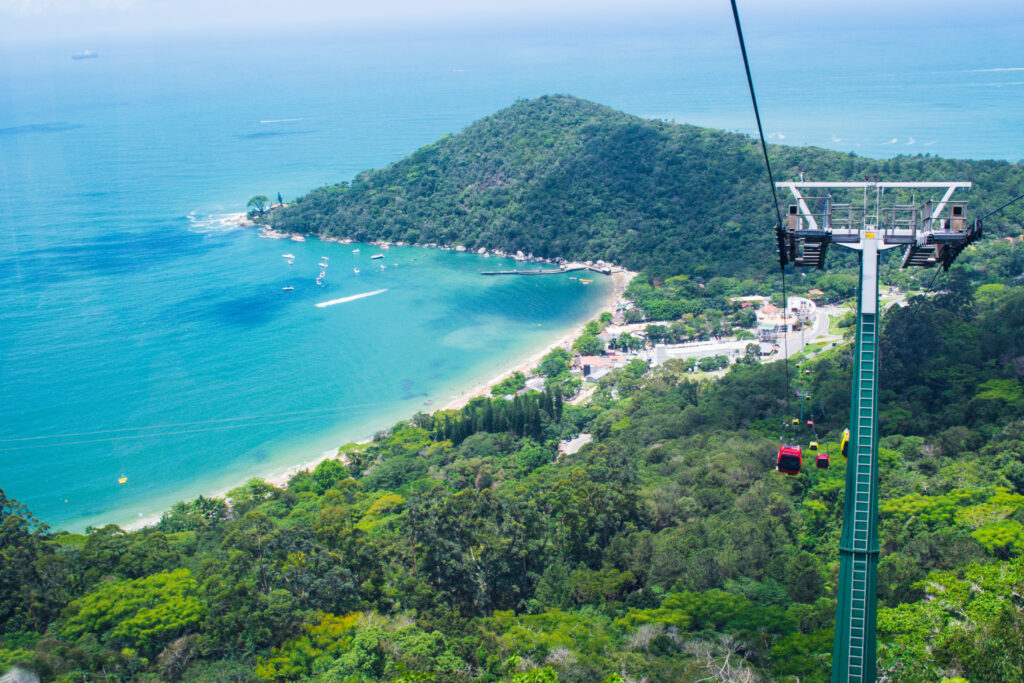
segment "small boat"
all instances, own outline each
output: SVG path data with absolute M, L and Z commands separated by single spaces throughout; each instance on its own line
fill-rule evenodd
M 357 249 L 352 250 L 352 253 L 360 253 L 360 249 L 357 248 Z
M 373 259 L 383 259 L 384 257 L 385 256 L 381 253 L 370 256 L 372 257 L 370 258 Z
M 574 276 L 570 276 L 569 280 L 578 280 L 578 278 Z
M 387 266 L 383 264 L 381 264 L 380 267 L 381 270 L 386 270 L 387 268 Z
M 355 267 L 354 269 L 354 273 L 357 274 L 359 274 L 360 271 L 358 267 Z
M 592 283 L 593 279 L 586 279 L 580 278 L 578 281 L 583 284 L 588 284 Z
M 322 261 L 318 263 L 318 266 L 322 268 L 326 268 L 328 267 L 328 263 Z
M 74 52 L 71 56 L 71 60 L 80 60 L 97 58 L 99 56 L 98 53 L 92 50 L 87 49 L 82 51 Z
M 424 405 L 430 405 L 432 404 L 432 400 L 430 400 L 428 399 L 423 402 Z
M 292 260 L 296 257 L 292 254 L 288 253 L 289 254 L 282 254 L 282 258 Z
M 318 279 L 317 277 L 316 282 L 317 285 L 322 287 L 323 285 L 322 281 L 319 277 Z
M 295 287 L 291 286 L 286 286 L 281 288 L 284 291 L 293 291 Z
M 126 483 L 127 481 L 127 477 L 123 475 L 118 479 L 118 484 L 122 485 Z
M 318 279 L 320 279 L 324 278 L 326 274 L 325 271 L 321 271 L 318 277 Z
M 330 257 L 322 256 L 319 258 L 324 261 L 328 261 Z

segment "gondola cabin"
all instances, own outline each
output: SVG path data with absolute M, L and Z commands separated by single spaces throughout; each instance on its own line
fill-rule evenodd
M 819 449 L 819 446 L 817 441 L 812 441 L 809 443 L 808 450 L 812 453 L 817 453 Z
M 794 427 L 799 426 L 799 419 L 797 418 L 793 418 L 791 423 Z
M 801 468 L 802 460 L 801 449 L 799 445 L 790 445 L 782 444 L 779 449 L 777 461 L 777 470 L 788 475 L 793 476 L 799 474 Z
M 848 458 L 848 449 L 850 437 L 850 432 L 848 428 L 844 430 L 841 441 L 841 452 L 844 459 Z
M 812 428 L 814 427 L 814 423 L 813 420 L 807 420 L 806 425 L 808 428 Z
M 816 467 L 819 469 L 829 469 L 830 464 L 829 461 L 829 454 L 822 452 L 818 452 L 816 459 Z

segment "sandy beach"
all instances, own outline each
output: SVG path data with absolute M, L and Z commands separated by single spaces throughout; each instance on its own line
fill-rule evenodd
M 579 336 L 581 329 L 576 329 L 562 336 L 554 342 L 532 353 L 524 359 L 513 360 L 511 365 L 500 374 L 453 397 L 438 410 L 460 409 L 475 397 L 487 395 L 491 387 L 517 372 L 529 373 L 547 353 L 558 347 L 570 349 L 573 341 Z M 599 310 L 595 312 L 595 317 L 606 311 L 614 313 L 616 307 L 629 283 L 636 273 L 631 271 L 623 270 L 612 273 L 609 277 L 613 279 L 613 285 L 606 295 Z M 302 471 L 310 471 L 325 460 L 339 457 L 336 449 L 325 452 L 315 459 L 290 467 L 283 471 L 273 473 L 265 477 L 266 481 L 276 486 L 284 486 L 291 477 Z
M 537 366 L 543 357 L 552 350 L 558 347 L 569 349 L 583 328 L 577 328 L 561 337 L 553 343 L 523 359 L 516 361 L 500 374 L 454 397 L 440 409 L 460 409 L 474 398 L 488 394 L 491 387 L 518 372 L 528 373 Z M 601 307 L 595 314 L 595 318 L 605 311 L 614 313 L 617 305 L 630 281 L 637 273 L 623 270 L 615 272 L 608 276 L 613 279 L 613 285 L 606 295 Z
M 449 401 L 435 410 L 460 409 L 475 397 L 487 395 L 491 387 L 518 371 L 527 374 L 538 365 L 541 359 L 554 348 L 560 347 L 569 349 L 582 330 L 581 326 L 564 334 L 552 343 L 532 352 L 528 356 L 509 359 L 508 365 L 500 373 L 485 381 L 481 380 L 470 388 L 452 396 Z M 342 457 L 338 454 L 339 446 L 323 451 L 314 459 L 307 459 L 286 468 L 279 468 L 266 473 L 253 472 L 253 477 L 260 477 L 274 486 L 283 487 L 295 475 L 304 471 L 311 471 L 324 460 Z M 612 284 L 592 318 L 606 311 L 614 313 L 626 288 L 636 273 L 622 269 L 617 269 L 610 275 L 604 277 L 612 278 Z M 163 512 L 134 519 L 120 526 L 128 531 L 154 525 L 158 522 Z M 252 225 L 243 214 L 230 216 L 230 223 L 242 227 Z M 225 497 L 232 486 L 208 493 L 213 497 Z M 236 485 L 242 485 L 245 481 L 239 481 Z
M 438 410 L 460 409 L 474 398 L 488 394 L 490 388 L 516 372 L 527 373 L 539 364 L 540 360 L 553 349 L 559 347 L 569 349 L 581 330 L 576 329 L 559 338 L 554 342 L 532 353 L 524 359 L 513 360 L 503 372 L 490 379 L 454 396 Z M 623 270 L 611 274 L 613 285 L 606 295 L 599 310 L 595 312 L 595 317 L 606 311 L 614 313 L 615 309 L 631 279 L 635 276 L 635 272 Z M 326 451 L 316 458 L 288 468 L 284 471 L 272 473 L 264 478 L 274 486 L 284 486 L 291 477 L 302 471 L 310 471 L 325 460 L 337 457 L 337 449 Z

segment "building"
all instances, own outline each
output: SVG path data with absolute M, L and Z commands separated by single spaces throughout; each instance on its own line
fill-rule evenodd
M 599 369 L 606 368 L 609 370 L 625 364 L 625 359 L 613 354 L 608 355 L 586 356 L 581 355 L 574 358 L 573 365 L 582 370 L 583 377 L 587 377 Z
M 793 332 L 798 324 L 809 322 L 813 320 L 816 314 L 816 306 L 812 300 L 804 297 L 790 297 L 785 312 L 772 304 L 766 304 L 756 311 L 758 330 L 758 340 L 763 341 L 773 340 L 780 336 Z
M 668 360 L 676 359 L 681 360 L 694 359 L 698 360 L 705 357 L 722 355 L 726 356 L 733 362 L 742 357 L 748 344 L 754 343 L 748 340 L 738 340 L 734 341 L 713 341 L 693 342 L 672 345 L 660 344 L 655 345 L 650 357 L 651 366 L 658 367 Z

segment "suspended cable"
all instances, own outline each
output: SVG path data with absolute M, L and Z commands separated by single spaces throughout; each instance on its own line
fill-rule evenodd
M 777 221 L 775 229 L 776 240 L 778 246 L 783 298 L 782 317 L 784 330 L 787 328 L 787 309 L 788 299 L 786 287 L 785 266 L 788 260 L 782 235 L 782 217 L 769 158 L 754 87 L 740 22 L 736 0 L 731 0 L 731 4 L 747 80 L 760 140 L 763 156 L 767 171 Z M 788 333 L 784 331 L 783 338 L 784 344 L 784 366 L 786 383 L 784 394 L 786 398 L 786 415 L 791 414 L 789 393 L 790 381 L 789 364 Z
M 1021 199 L 1024 198 L 1024 193 L 1023 193 L 1006 202 L 1002 205 L 986 214 L 977 220 L 980 222 L 983 221 L 990 216 L 998 212 Z
M 737 6 L 735 0 L 731 0 L 731 4 L 748 84 L 758 129 L 763 155 L 767 170 L 778 224 L 780 227 L 782 222 L 780 209 L 769 159 L 753 83 L 743 36 Z

